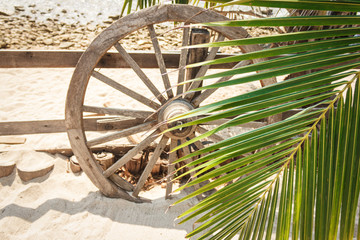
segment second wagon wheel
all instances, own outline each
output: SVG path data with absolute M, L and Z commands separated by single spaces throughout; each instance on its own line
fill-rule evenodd
M 164 61 L 164 56 L 161 41 L 166 41 L 163 36 L 158 36 L 156 32 L 158 25 L 168 22 L 184 23 L 186 24 L 228 20 L 227 18 L 215 12 L 188 5 L 162 5 L 149 8 L 121 18 L 97 36 L 79 60 L 71 80 L 66 101 L 66 126 L 71 146 L 83 170 L 104 195 L 111 197 L 118 197 L 133 201 L 142 201 L 137 197 L 157 159 L 168 143 L 172 148 L 195 135 L 196 131 L 200 132 L 205 130 L 198 125 L 162 135 L 158 134 L 168 126 L 159 127 L 160 123 L 167 119 L 195 108 L 203 101 L 212 94 L 213 90 L 208 90 L 195 95 L 188 95 L 182 98 L 176 98 L 184 92 L 181 86 L 171 90 L 171 85 L 184 81 L 187 50 L 181 50 L 179 63 L 174 67 L 180 71 L 167 71 L 167 67 L 170 63 Z M 128 37 L 132 32 L 143 29 L 148 32 L 149 42 L 144 41 L 138 44 L 148 44 L 155 53 L 160 73 L 158 78 L 152 80 L 128 52 L 122 40 Z M 125 138 L 142 132 L 144 138 L 134 147 L 105 171 L 100 166 L 95 159 L 90 149 L 91 147 L 121 138 Z M 112 49 L 116 49 L 134 72 L 146 87 L 150 95 L 148 96 L 134 86 L 135 78 L 124 79 L 123 70 L 117 69 L 117 74 L 110 76 L 96 68 L 102 57 Z M 128 97 L 131 101 L 139 103 L 143 106 L 138 109 L 131 104 L 123 108 L 117 107 L 91 106 L 87 104 L 87 99 L 93 100 L 88 88 L 90 79 L 98 84 L 104 84 L 117 91 L 112 98 L 117 98 L 121 102 L 123 97 Z M 137 154 L 157 140 L 157 145 L 151 157 L 140 178 L 135 186 L 127 182 L 115 173 Z M 91 113 L 104 114 L 122 129 L 117 131 L 91 138 L 85 128 L 84 112 Z M 242 28 L 212 27 L 211 31 L 218 34 L 214 37 L 216 42 L 225 38 L 232 39 L 244 38 L 248 36 L 247 32 Z M 189 45 L 189 28 L 180 29 L 182 33 L 181 41 L 183 46 Z M 251 52 L 261 47 L 252 45 L 242 47 L 241 52 Z M 213 48 L 208 53 L 207 60 L 213 59 L 218 51 L 218 48 Z M 205 74 L 207 67 L 202 67 L 197 76 Z M 265 80 L 261 86 L 271 84 L 275 80 Z M 126 117 L 131 120 L 114 120 L 114 117 Z M 170 162 L 176 158 L 175 154 L 169 154 Z M 175 82 L 170 79 L 171 75 L 176 75 Z M 132 190 L 132 196 L 127 192 Z M 189 149 L 184 149 L 185 154 Z

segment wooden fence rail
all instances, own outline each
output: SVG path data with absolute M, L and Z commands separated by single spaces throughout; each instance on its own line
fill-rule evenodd
M 0 50 L 0 68 L 71 68 L 75 67 L 79 59 L 84 51 L 72 50 L 61 50 L 63 51 L 55 50 Z M 97 67 L 102 68 L 129 68 L 129 66 L 123 59 L 119 53 L 115 52 L 107 52 L 98 63 Z M 134 52 L 129 52 L 131 56 L 138 64 L 142 68 L 158 68 L 156 58 L 154 53 L 149 51 L 132 51 Z M 172 52 L 163 52 L 164 61 L 167 68 L 178 68 L 180 52 L 172 51 Z M 222 64 L 214 65 L 213 68 L 228 69 L 234 67 L 233 62 L 228 64 Z M 227 54 L 217 54 L 217 58 L 232 56 Z

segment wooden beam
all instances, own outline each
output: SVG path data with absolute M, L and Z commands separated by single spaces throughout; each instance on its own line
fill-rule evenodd
M 4 122 L 0 122 L 0 135 L 17 135 L 32 134 L 53 133 L 66 132 L 65 124 L 65 120 L 38 120 L 36 121 L 22 121 Z M 111 118 L 107 117 L 108 118 L 84 118 L 84 127 L 86 131 L 100 131 L 119 130 L 128 128 L 134 126 L 134 124 L 139 124 L 143 123 L 144 119 L 123 119 L 116 117 Z
M 79 59 L 84 51 L 72 50 L 0 50 L 0 68 L 71 68 L 75 67 Z M 156 57 L 154 52 L 146 51 L 130 51 L 129 54 L 136 62 L 140 68 L 158 68 Z M 131 68 L 121 56 L 120 53 L 114 52 L 107 52 L 98 63 L 97 67 L 102 68 Z M 178 68 L 179 58 L 179 52 L 174 51 L 170 52 L 162 52 L 166 68 Z M 231 63 L 229 64 L 221 64 L 213 66 L 213 68 L 224 69 L 232 68 L 235 64 Z M 227 54 L 217 54 L 216 58 L 220 58 L 228 56 L 232 56 Z

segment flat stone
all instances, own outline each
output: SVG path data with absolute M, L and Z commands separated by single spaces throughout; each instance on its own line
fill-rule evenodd
M 53 44 L 53 40 L 51 39 L 45 39 L 44 42 L 44 44 L 48 45 L 52 45 Z
M 20 11 L 25 11 L 25 8 L 22 6 L 14 6 L 15 10 Z
M 10 16 L 14 14 L 15 14 L 15 10 L 14 9 L 10 9 L 5 7 L 0 7 L 0 15 L 5 16 Z
M 120 17 L 120 15 L 112 15 L 114 16 L 109 16 L 110 19 L 114 20 L 118 20 Z
M 96 26 L 95 26 L 91 24 L 89 25 L 87 25 L 87 30 L 91 31 L 95 31 L 96 30 Z
M 103 23 L 108 24 L 114 23 L 113 22 L 113 20 L 104 20 Z
M 6 48 L 7 46 L 7 45 L 4 41 L 0 41 L 0 48 Z
M 75 45 L 74 44 L 73 42 L 62 42 L 59 46 L 60 49 L 66 49 L 71 47 Z

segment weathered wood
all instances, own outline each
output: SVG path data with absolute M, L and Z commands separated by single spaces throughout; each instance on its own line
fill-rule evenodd
M 5 177 L 11 175 L 16 165 L 16 162 L 12 160 L 2 159 L 0 159 L 0 178 Z
M 127 191 L 132 191 L 134 190 L 134 186 L 130 183 L 118 175 L 116 174 L 112 174 L 109 178 L 118 186 L 124 190 Z
M 140 94 L 139 94 L 132 90 L 124 86 L 119 83 L 100 73 L 96 71 L 93 71 L 92 76 L 103 82 L 108 85 L 121 92 L 132 98 L 149 107 L 155 109 L 155 110 L 159 108 L 160 106 L 159 104 L 147 98 Z
M 0 68 L 75 68 L 77 63 L 84 51 L 80 50 L 0 50 Z M 157 68 L 158 66 L 155 52 L 150 51 L 128 51 L 129 55 L 136 61 L 140 68 L 144 69 L 147 68 Z M 129 66 L 119 53 L 109 51 L 100 59 L 95 68 L 129 68 Z M 171 69 L 178 68 L 180 55 L 180 51 L 162 51 L 162 55 L 166 68 Z M 209 68 L 222 69 L 231 69 L 235 64 L 233 63 L 214 65 Z M 228 57 L 233 55 L 221 53 L 218 53 L 216 58 Z
M 65 120 L 37 120 L 35 121 L 24 121 L 4 122 L 0 122 L 0 135 L 17 135 L 32 134 L 53 133 L 66 132 L 65 124 Z M 124 120 L 120 118 L 84 118 L 84 130 L 89 131 L 104 131 L 125 129 L 136 126 L 143 123 L 144 119 L 126 119 Z
M 134 145 L 114 144 L 110 145 L 103 145 L 91 147 L 90 150 L 93 152 L 99 152 L 103 151 L 110 152 L 117 155 L 123 155 L 127 153 L 128 151 L 134 147 Z M 64 147 L 66 148 L 51 148 L 39 149 L 35 149 L 35 151 L 41 152 L 45 152 L 53 154 L 61 154 L 65 156 L 70 157 L 74 154 L 72 148 L 68 148 Z M 150 147 L 146 150 L 152 150 L 153 148 L 154 147 Z M 5 150 L 1 150 L 0 148 L 0 152 L 7 151 Z
M 173 93 L 168 75 L 165 64 L 157 37 L 155 30 L 152 24 L 147 27 L 150 34 L 151 40 L 152 41 L 158 66 L 160 70 L 163 81 L 163 82 L 168 98 L 172 98 L 174 96 Z
M 188 166 L 189 171 L 191 171 L 190 174 L 191 180 L 195 180 L 197 177 L 195 175 L 195 171 L 193 171 L 194 167 L 195 166 Z M 190 150 L 188 145 L 181 149 L 184 151 L 184 155 L 186 156 L 190 154 Z M 193 158 L 189 158 L 185 160 L 186 164 L 188 164 L 192 162 L 193 160 Z M 198 184 L 194 184 L 196 185 L 193 185 L 194 190 L 197 191 L 200 187 L 200 185 Z M 202 195 L 198 195 L 196 196 L 199 201 L 203 199 Z M 186 143 L 186 139 L 182 139 L 181 144 L 185 144 Z
M 150 121 L 152 122 L 148 122 L 137 125 L 117 132 L 108 134 L 104 136 L 103 136 L 87 141 L 87 145 L 91 147 L 92 146 L 98 145 L 124 137 L 135 134 L 141 132 L 150 130 L 156 123 L 155 121 Z
M 191 31 L 190 37 L 190 41 L 189 45 L 196 45 L 200 44 L 209 43 L 210 39 L 210 34 L 208 30 L 207 29 L 197 28 L 192 28 Z M 208 54 L 208 48 L 193 48 L 188 50 L 187 60 L 186 65 L 187 65 L 204 61 L 207 58 Z M 193 68 L 187 69 L 186 74 L 186 80 L 190 80 L 196 78 L 196 76 L 201 68 L 202 67 L 197 67 Z M 200 86 L 202 85 L 202 81 L 198 81 L 195 83 L 189 83 L 185 85 L 185 87 L 186 91 L 190 90 L 191 85 L 192 86 Z M 186 99 L 191 100 L 194 95 L 194 93 L 190 93 L 185 96 Z M 207 72 L 205 71 L 206 67 L 205 67 L 202 68 L 204 74 Z M 216 51 L 215 54 L 216 56 Z
M 85 112 L 89 112 L 103 114 L 114 115 L 118 115 L 135 118 L 145 119 L 149 117 L 149 116 L 154 113 L 149 111 L 135 110 L 130 109 L 114 108 L 102 107 L 90 106 L 84 105 L 83 107 L 83 111 Z
M 95 153 L 93 154 L 96 160 L 102 168 L 104 171 L 111 166 L 114 162 L 114 154 L 109 152 L 102 152 L 98 153 Z
M 160 141 L 153 154 L 149 160 L 143 172 L 140 177 L 134 190 L 132 195 L 136 197 L 137 197 L 140 191 L 144 185 L 149 175 L 157 161 L 160 156 L 160 155 L 165 148 L 169 138 L 167 136 L 163 135 Z
M 227 20 L 227 18 L 211 11 L 188 5 L 179 5 L 166 4 L 155 6 L 126 16 L 113 23 L 110 27 L 104 30 L 90 45 L 81 57 L 74 72 L 70 85 L 67 97 L 66 106 L 66 126 L 68 130 L 70 142 L 75 142 L 72 146 L 77 149 L 73 151 L 81 157 L 88 166 L 88 172 L 93 171 L 89 176 L 93 182 L 97 183 L 99 188 L 105 195 L 109 196 L 113 193 L 115 198 L 117 193 L 113 191 L 110 187 L 113 183 L 107 178 L 112 174 L 120 167 L 130 160 L 135 154 L 145 148 L 156 138 L 155 134 L 145 139 L 102 174 L 98 174 L 99 169 L 94 166 L 98 166 L 93 163 L 94 159 L 89 157 L 90 153 L 85 138 L 83 131 L 82 116 L 82 110 L 86 90 L 89 79 L 94 69 L 110 48 L 114 46 L 119 48 L 119 41 L 131 33 L 137 30 L 154 24 L 168 21 L 183 22 L 187 24 L 196 23 Z M 230 39 L 238 39 L 247 37 L 247 33 L 243 28 L 221 27 L 211 27 L 209 28 L 219 33 Z M 255 50 L 255 46 L 241 49 L 245 52 Z M 106 186 L 99 187 L 103 182 Z M 101 178 L 101 180 L 94 180 L 94 178 Z M 123 56 L 127 56 L 126 52 Z M 159 98 L 155 93 L 154 95 Z
M 194 52 L 190 50 L 190 52 L 188 60 L 188 64 L 204 61 L 210 61 L 214 59 L 219 49 L 219 47 L 212 47 L 210 51 L 206 57 L 207 49 L 203 48 L 199 48 L 198 51 Z M 187 79 L 187 80 L 201 77 L 205 75 L 207 71 L 210 67 L 210 65 L 205 65 L 198 68 L 194 68 L 188 69 L 189 76 L 188 74 Z M 210 41 L 208 39 L 205 34 L 202 35 L 205 35 L 202 39 L 195 38 L 195 35 L 194 37 L 192 45 L 195 44 L 201 44 L 201 42 L 206 42 Z M 191 90 L 198 87 L 202 85 L 202 81 L 197 81 L 192 83 L 188 89 L 189 90 Z M 192 92 L 186 95 L 186 99 L 191 100 L 197 96 L 200 95 L 200 91 L 196 93 Z M 220 33 L 216 41 L 217 42 L 223 41 L 225 37 L 222 35 Z M 190 54 L 193 53 L 192 55 L 196 55 L 193 58 Z
M 181 49 L 181 50 L 179 62 L 179 66 L 178 79 L 177 83 L 178 83 L 176 95 L 179 95 L 183 93 L 184 91 L 184 86 L 182 85 L 178 85 L 183 82 L 184 82 L 185 78 L 186 70 L 185 68 L 187 59 L 188 49 L 185 48 Z M 190 30 L 189 27 L 184 27 L 183 31 L 182 40 L 182 45 L 183 47 L 188 46 L 189 42 L 189 38 L 190 38 L 189 34 Z
M 81 172 L 81 168 L 75 155 L 74 155 L 72 156 L 71 156 L 69 160 L 70 168 L 73 173 L 76 173 Z
M 149 147 L 150 143 L 154 141 L 158 136 L 157 133 L 158 135 L 157 131 L 155 131 L 151 134 L 140 143 L 129 151 L 120 159 L 118 161 L 105 171 L 104 170 L 103 174 L 105 177 L 109 177 L 112 174 L 118 169 L 124 165 L 135 156 L 138 152 L 144 150 L 148 145 Z
M 136 62 L 119 43 L 116 43 L 114 46 L 124 59 L 134 71 L 143 82 L 158 100 L 163 104 L 167 101 L 165 99 L 163 96 L 160 92 L 155 86 L 152 82 L 141 69 L 137 63 Z
M 16 167 L 17 167 L 18 174 L 21 180 L 24 181 L 28 181 L 32 179 L 44 176 L 51 171 L 54 167 L 54 163 L 55 163 L 52 157 L 48 157 L 48 155 L 44 153 L 26 152 L 24 152 L 21 158 L 18 162 Z
M 142 151 L 138 153 L 128 161 L 125 165 L 125 167 L 130 173 L 134 175 L 139 174 L 139 173 L 141 170 L 141 166 L 143 162 L 144 161 L 145 161 L 144 157 L 144 153 Z
M 169 199 L 171 198 L 172 188 L 172 181 L 174 174 L 175 167 L 174 166 L 174 162 L 176 159 L 176 150 L 175 152 L 171 152 L 169 153 L 168 170 L 166 178 L 166 190 L 165 199 Z M 177 145 L 177 140 L 171 139 L 170 148 L 170 150 L 174 149 Z

